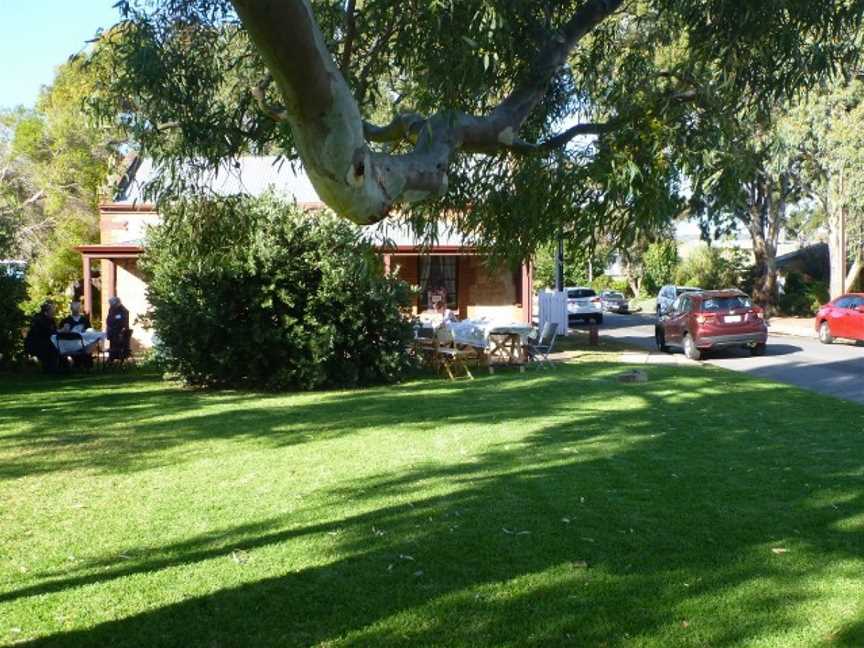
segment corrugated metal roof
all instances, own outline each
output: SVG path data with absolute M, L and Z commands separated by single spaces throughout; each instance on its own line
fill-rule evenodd
M 264 156 L 260 157 L 246 156 L 238 159 L 236 164 L 225 162 L 215 171 L 209 172 L 205 179 L 213 192 L 220 195 L 246 194 L 259 195 L 272 188 L 275 192 L 299 203 L 308 203 L 321 202 L 308 177 L 301 169 L 293 170 L 290 162 L 273 156 Z M 156 178 L 157 171 L 151 159 L 143 158 L 138 161 L 137 165 L 115 199 L 116 204 L 134 204 L 145 203 L 144 192 L 146 186 Z
M 238 159 L 236 164 L 225 163 L 207 179 L 211 190 L 219 195 L 247 194 L 257 197 L 272 188 L 279 195 L 303 205 L 323 204 L 307 175 L 298 164 L 293 167 L 288 161 L 280 160 L 275 156 L 246 156 Z M 117 206 L 129 206 L 145 204 L 144 193 L 147 185 L 156 178 L 157 170 L 150 158 L 141 158 L 133 162 L 113 203 Z M 400 247 L 421 247 L 423 242 L 416 237 L 410 227 L 396 218 L 389 218 L 377 224 L 363 228 L 365 236 L 375 244 Z M 439 227 L 434 247 L 471 247 L 466 237 L 452 227 L 443 224 Z M 140 244 L 140 238 L 128 243 Z

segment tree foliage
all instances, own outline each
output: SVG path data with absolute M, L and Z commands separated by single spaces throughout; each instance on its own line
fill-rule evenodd
M 724 251 L 716 247 L 703 244 L 694 249 L 678 266 L 675 275 L 675 282 L 679 285 L 698 287 L 707 290 L 734 288 L 740 287 L 744 281 L 748 266 L 738 251 Z
M 97 112 L 112 116 L 121 111 L 126 130 L 170 173 L 159 194 L 179 193 L 195 182 L 189 168 L 208 167 L 247 151 L 271 150 L 302 161 L 322 198 L 340 214 L 361 222 L 379 219 L 395 209 L 419 229 L 429 231 L 441 213 L 455 214 L 463 231 L 514 256 L 525 256 L 537 243 L 550 242 L 560 234 L 584 240 L 601 232 L 628 245 L 634 235 L 632 223 L 654 224 L 680 211 L 679 158 L 709 144 L 714 114 L 733 121 L 744 106 L 762 108 L 855 62 L 862 0 L 777 0 L 743 3 L 738 0 L 450 0 L 366 1 L 294 0 L 262 4 L 247 0 L 122 0 L 125 20 L 107 36 L 106 56 L 113 71 L 93 100 Z
M 0 311 L 3 315 L 0 319 L 0 368 L 8 368 L 19 360 L 23 351 L 23 336 L 22 331 L 26 324 L 26 318 L 21 307 L 26 295 L 25 284 L 21 278 L 7 273 L 0 266 Z
M 119 158 L 119 142 L 116 129 L 96 124 L 84 107 L 94 89 L 101 69 L 86 58 L 72 60 L 59 67 L 53 83 L 42 91 L 34 109 L 13 111 L 0 116 L 0 174 L 0 218 L 11 224 L 14 235 L 8 246 L 9 252 L 27 260 L 30 264 L 27 273 L 31 303 L 36 305 L 47 299 L 65 301 L 65 291 L 82 276 L 80 256 L 71 248 L 79 244 L 97 242 L 99 237 L 98 204 Z
M 650 294 L 656 294 L 663 285 L 673 281 L 679 262 L 679 255 L 675 241 L 669 239 L 652 243 L 648 247 L 643 257 L 644 277 L 644 289 Z
M 795 145 L 802 159 L 802 174 L 806 182 L 807 191 L 814 204 L 810 210 L 826 224 L 830 234 L 832 287 L 833 297 L 849 289 L 864 266 L 864 81 L 859 77 L 848 83 L 823 84 L 790 111 L 782 123 L 785 137 Z M 837 236 L 842 220 L 845 242 Z M 847 258 L 854 262 L 847 276 Z
M 409 286 L 394 277 L 384 276 L 380 260 L 349 223 L 325 214 L 309 215 L 268 195 L 258 199 L 234 197 L 214 201 L 192 200 L 173 204 L 165 215 L 165 223 L 151 232 L 141 266 L 148 275 L 149 320 L 158 334 L 158 349 L 165 366 L 193 385 L 254 386 L 276 389 L 358 385 L 398 380 L 410 366 L 405 349 L 413 335 L 411 325 L 400 310 L 409 304 Z
M 603 274 L 612 257 L 612 251 L 607 245 L 568 239 L 564 243 L 564 280 L 565 286 L 583 286 L 592 285 L 595 278 Z M 557 245 L 551 246 L 547 245 L 539 248 L 535 256 L 533 270 L 534 285 L 536 289 L 554 288 L 556 280 L 555 275 L 556 270 L 555 259 L 557 252 Z

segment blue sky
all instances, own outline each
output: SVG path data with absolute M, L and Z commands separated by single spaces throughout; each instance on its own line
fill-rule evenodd
M 118 20 L 118 13 L 112 6 L 116 0 L 0 0 L 0 85 L 0 108 L 34 104 L 41 86 L 52 82 L 55 68 L 84 47 L 100 27 L 107 28 Z

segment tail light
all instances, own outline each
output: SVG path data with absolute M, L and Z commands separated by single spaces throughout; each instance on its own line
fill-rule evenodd
M 754 308 L 752 312 L 752 314 L 755 318 L 760 319 L 764 319 L 764 312 L 762 309 L 758 308 Z
M 700 313 L 696 315 L 696 320 L 697 324 L 704 324 L 707 322 L 714 321 L 715 315 L 711 313 Z
M 598 303 L 602 300 L 598 297 L 594 297 L 591 301 L 593 303 Z

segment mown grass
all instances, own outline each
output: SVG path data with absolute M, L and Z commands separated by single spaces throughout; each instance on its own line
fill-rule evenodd
M 647 384 L 620 384 L 614 379 L 623 366 L 594 360 L 543 371 L 483 377 L 470 383 L 421 380 L 392 388 L 291 395 L 187 391 L 148 374 L 85 376 L 65 380 L 0 378 L 0 644 L 73 647 L 386 646 L 771 646 L 864 645 L 864 408 L 710 367 L 647 366 Z

